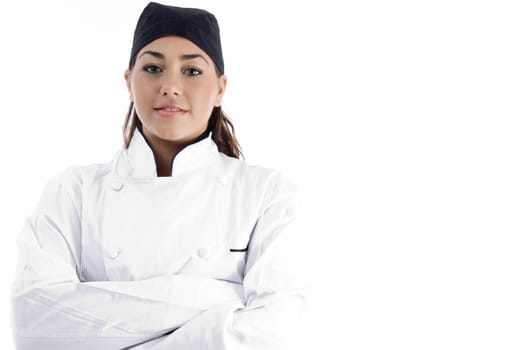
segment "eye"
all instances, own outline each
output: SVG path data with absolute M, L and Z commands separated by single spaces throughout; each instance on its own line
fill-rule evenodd
M 162 71 L 163 70 L 159 67 L 154 65 L 146 65 L 143 67 L 143 71 L 154 74 L 157 73 L 161 73 Z
M 196 68 L 195 68 L 190 67 L 183 70 L 183 73 L 188 76 L 198 76 L 202 74 L 202 71 Z

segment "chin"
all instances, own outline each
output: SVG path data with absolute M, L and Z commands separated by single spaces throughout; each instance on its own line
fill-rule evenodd
M 171 133 L 164 133 L 160 135 L 157 135 L 157 137 L 165 141 L 169 141 L 173 142 L 185 140 L 186 139 L 183 135 Z
M 164 132 L 156 135 L 159 138 L 165 141 L 174 142 L 190 142 L 198 137 L 199 136 L 194 136 L 191 134 L 184 133 L 178 132 Z
M 151 137 L 168 142 L 173 142 L 184 143 L 191 142 L 196 139 L 200 137 L 205 131 L 206 127 L 202 131 L 196 128 L 186 128 L 181 125 L 168 125 L 153 125 L 149 128 L 146 128 L 147 132 Z M 143 123 L 143 125 L 143 131 L 145 128 Z

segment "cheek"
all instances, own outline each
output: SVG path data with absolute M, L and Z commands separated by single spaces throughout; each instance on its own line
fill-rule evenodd
M 217 99 L 218 90 L 215 86 L 211 85 L 202 87 L 201 88 L 199 92 L 199 96 L 201 96 L 201 103 L 203 103 L 203 108 L 206 104 L 206 108 L 210 107 L 214 105 Z
M 139 80 L 135 80 L 133 85 L 132 86 L 132 93 L 134 97 L 136 103 L 139 102 L 144 101 L 149 99 L 151 94 L 152 94 L 151 89 L 152 88 L 146 88 L 150 85 L 148 85 L 144 82 Z
M 150 106 L 151 104 L 151 99 L 150 94 L 147 89 L 143 88 L 145 87 L 139 83 L 133 86 L 132 87 L 132 91 L 134 106 L 136 112 L 140 119 L 143 123 L 145 122 L 144 118 L 148 118 Z
M 210 115 L 216 103 L 217 97 L 217 91 L 214 89 L 208 89 L 202 96 L 201 104 L 203 112 L 206 115 L 207 119 Z

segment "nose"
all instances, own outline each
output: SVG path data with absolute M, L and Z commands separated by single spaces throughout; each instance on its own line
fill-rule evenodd
M 180 79 L 174 76 L 168 76 L 162 83 L 160 92 L 162 96 L 174 95 L 178 96 L 180 95 L 182 91 L 182 87 L 180 83 Z

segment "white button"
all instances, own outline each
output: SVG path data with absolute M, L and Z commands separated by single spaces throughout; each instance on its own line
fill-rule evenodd
M 225 185 L 228 183 L 228 179 L 226 177 L 221 176 L 217 178 L 219 179 L 218 180 L 220 184 Z
M 119 191 L 123 188 L 124 184 L 118 181 L 113 181 L 112 184 L 112 189 L 115 191 Z
M 116 259 L 120 254 L 121 253 L 120 250 L 113 248 L 115 249 L 111 249 L 108 251 L 108 255 L 110 259 Z
M 200 258 L 205 259 L 207 259 L 210 255 L 210 250 L 207 248 L 203 247 L 203 248 L 198 249 L 197 254 Z

